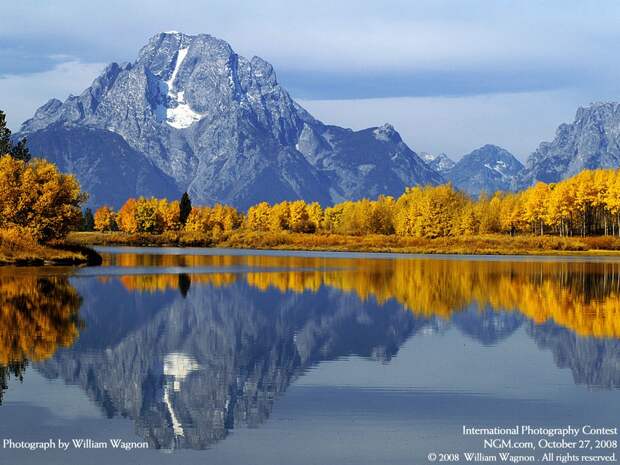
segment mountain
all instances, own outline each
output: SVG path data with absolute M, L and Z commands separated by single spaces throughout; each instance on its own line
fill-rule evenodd
M 573 123 L 560 125 L 557 129 L 555 139 L 551 142 L 543 142 L 535 152 L 528 158 L 526 170 L 520 178 L 520 187 L 528 187 L 537 181 L 556 182 L 572 176 L 585 169 L 608 168 L 620 168 L 620 103 L 607 103 L 594 103 L 587 107 L 578 109 Z
M 278 82 L 272 66 L 261 58 L 247 59 L 236 54 L 227 42 L 204 34 L 192 36 L 176 32 L 155 34 L 141 50 L 135 62 L 128 64 L 111 63 L 80 96 L 70 96 L 64 103 L 54 99 L 39 108 L 33 117 L 24 123 L 17 137 L 29 137 L 33 153 L 56 160 L 62 170 L 73 170 L 86 191 L 95 190 L 93 205 L 105 200 L 117 206 L 121 195 L 113 199 L 100 195 L 97 182 L 109 190 L 164 196 L 171 195 L 170 179 L 175 192 L 188 191 L 195 203 L 223 202 L 243 208 L 263 200 L 273 202 L 300 198 L 325 204 L 338 201 L 382 194 L 400 195 L 408 185 L 442 183 L 442 177 L 427 166 L 403 141 L 394 128 L 389 125 L 357 131 L 323 124 L 298 105 Z M 79 148 L 76 140 L 65 149 L 59 134 L 85 137 Z M 134 172 L 140 172 L 140 182 L 133 183 Z M 94 170 L 88 165 L 91 160 L 98 166 Z M 125 164 L 118 165 L 117 159 L 125 160 Z
M 455 166 L 455 162 L 451 159 L 444 153 L 434 154 L 426 152 L 421 152 L 419 155 L 427 164 L 430 168 L 437 172 L 441 174 L 445 173 Z
M 158 168 L 143 154 L 131 148 L 121 136 L 110 131 L 89 127 L 66 127 L 59 123 L 55 123 L 29 135 L 28 146 L 33 153 L 44 154 L 46 158 L 59 166 L 64 171 L 78 174 L 82 186 L 86 186 L 89 194 L 89 203 L 93 205 L 111 204 L 119 206 L 129 197 L 157 195 L 176 199 L 180 194 L 174 179 L 167 175 Z
M 518 177 L 523 169 L 522 163 L 506 150 L 494 145 L 485 145 L 464 156 L 450 169 L 443 174 L 454 186 L 472 195 L 478 195 L 482 192 L 493 193 L 500 190 L 505 191 L 514 189 Z

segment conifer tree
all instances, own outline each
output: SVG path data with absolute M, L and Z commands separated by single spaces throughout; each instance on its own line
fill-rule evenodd
M 14 146 L 11 141 L 11 131 L 6 125 L 6 117 L 4 112 L 0 110 L 0 155 L 9 154 L 18 160 L 29 161 L 31 157 L 27 146 L 27 142 L 25 138 L 22 139 Z
M 191 201 L 187 192 L 184 192 L 181 198 L 179 206 L 180 211 L 179 214 L 179 219 L 182 226 L 186 226 L 185 225 L 190 214 L 192 209 Z
M 94 218 L 92 210 L 90 208 L 86 208 L 83 213 L 82 222 L 82 228 L 80 228 L 84 231 L 93 231 L 95 223 L 94 222 Z

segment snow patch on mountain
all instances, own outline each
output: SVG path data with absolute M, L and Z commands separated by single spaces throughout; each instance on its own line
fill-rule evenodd
M 426 162 L 426 164 L 430 167 L 437 172 L 443 174 L 455 166 L 455 162 L 451 159 L 444 153 L 435 154 L 426 152 L 422 152 L 418 155 Z
M 167 91 L 167 95 L 174 106 L 166 108 L 166 121 L 168 125 L 178 129 L 185 129 L 201 119 L 205 115 L 195 112 L 185 100 L 185 92 L 175 90 L 175 83 L 177 76 L 182 64 L 186 57 L 188 52 L 188 48 L 183 48 L 178 51 L 174 69 L 169 79 L 165 83 Z
M 513 190 L 516 186 L 516 182 L 523 169 L 523 165 L 508 151 L 500 147 L 488 144 L 464 156 L 449 170 L 443 174 L 457 187 L 475 196 L 483 192 L 490 193 Z
M 119 181 L 142 171 L 133 168 L 126 176 L 104 157 L 95 177 L 89 163 L 117 150 L 115 142 L 123 142 L 148 165 L 144 176 L 133 179 L 131 194 L 170 195 L 164 183 L 151 180 L 163 178 L 173 180 L 177 191 L 189 193 L 193 201 L 204 204 L 227 203 L 243 209 L 264 200 L 271 203 L 299 199 L 326 205 L 346 199 L 374 198 L 380 195 L 400 196 L 407 187 L 422 184 L 437 184 L 445 180 L 426 164 L 405 144 L 396 130 L 389 124 L 356 131 L 322 123 L 297 104 L 278 82 L 273 66 L 259 57 L 246 58 L 235 53 L 229 43 L 206 34 L 192 36 L 178 33 L 160 33 L 152 37 L 132 63 L 125 65 L 111 64 L 81 95 L 68 98 L 64 103 L 53 101 L 38 110 L 34 117 L 23 124 L 21 135 L 38 141 L 45 150 L 44 156 L 63 160 L 68 148 L 58 134 L 61 127 L 70 127 L 76 135 L 91 127 L 103 130 L 84 141 L 88 150 L 76 150 L 62 165 L 74 171 L 86 190 L 120 191 Z M 48 138 L 62 141 L 57 145 L 45 144 Z M 43 130 L 52 126 L 57 129 L 53 132 Z

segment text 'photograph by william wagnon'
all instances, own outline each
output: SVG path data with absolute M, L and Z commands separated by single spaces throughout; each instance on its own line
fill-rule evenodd
M 613 0 L 178 0 L 22 0 L 3 3 L 0 15 L 0 465 L 241 465 L 620 464 L 620 2 Z

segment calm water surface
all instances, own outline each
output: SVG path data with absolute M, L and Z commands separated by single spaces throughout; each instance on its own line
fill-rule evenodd
M 0 268 L 0 419 L 0 440 L 31 441 L 84 438 L 105 442 L 112 438 L 148 442 L 149 449 L 129 452 L 110 449 L 35 452 L 0 448 L 0 464 L 26 464 L 424 464 L 429 451 L 481 450 L 482 440 L 461 435 L 462 426 L 567 425 L 619 426 L 620 404 L 620 261 L 608 259 L 562 259 L 398 256 L 384 255 L 241 252 L 217 250 L 103 248 L 104 267 L 75 269 Z

